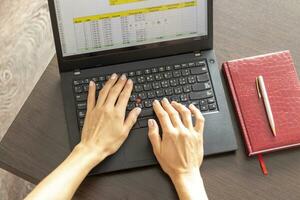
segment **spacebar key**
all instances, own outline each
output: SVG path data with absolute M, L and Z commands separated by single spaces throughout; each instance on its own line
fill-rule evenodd
M 151 109 L 142 109 L 141 113 L 139 117 L 147 117 L 155 115 L 154 114 L 152 107 Z
M 208 91 L 204 91 L 192 93 L 190 95 L 190 99 L 192 100 L 196 100 L 212 97 L 213 95 L 213 94 L 212 90 L 206 90 Z

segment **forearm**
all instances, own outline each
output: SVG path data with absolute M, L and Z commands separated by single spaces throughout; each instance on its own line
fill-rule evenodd
M 41 199 L 45 200 L 49 199 L 71 199 L 74 194 L 76 190 L 92 168 L 100 161 L 96 160 L 93 155 L 86 151 L 84 148 L 77 146 L 66 159 L 62 164 L 58 166 L 55 170 L 42 181 L 36 187 L 25 199 Z
M 173 176 L 171 176 L 172 181 L 175 187 L 179 197 L 182 200 L 206 200 L 208 199 L 203 182 L 202 178 L 199 171 L 188 174 Z

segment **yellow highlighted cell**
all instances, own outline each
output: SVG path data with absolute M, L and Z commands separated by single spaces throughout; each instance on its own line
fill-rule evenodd
M 144 1 L 146 0 L 110 0 L 110 5 L 115 5 L 126 4 L 138 2 Z
M 98 15 L 88 16 L 75 18 L 73 19 L 73 23 L 82 23 L 87 22 L 113 18 L 124 17 L 132 15 L 143 14 L 152 12 L 167 11 L 165 10 L 179 9 L 188 7 L 192 7 L 197 5 L 197 2 L 195 1 L 192 1 L 188 2 L 173 4 L 169 4 L 158 6 L 145 8 L 139 9 L 122 11 L 118 12 L 102 14 Z

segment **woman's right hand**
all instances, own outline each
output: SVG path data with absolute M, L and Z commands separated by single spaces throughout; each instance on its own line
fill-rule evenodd
M 163 133 L 161 139 L 159 132 L 159 128 L 157 123 L 154 119 L 150 119 L 148 123 L 149 127 L 149 138 L 153 147 L 154 153 L 164 172 L 168 174 L 172 180 L 178 192 L 180 199 L 207 199 L 199 169 L 203 160 L 203 140 L 204 118 L 199 110 L 192 104 L 188 108 L 176 102 L 170 103 L 165 97 L 161 104 L 156 100 L 153 104 L 154 110 L 159 120 Z M 192 113 L 195 118 L 195 126 L 193 126 L 192 119 Z

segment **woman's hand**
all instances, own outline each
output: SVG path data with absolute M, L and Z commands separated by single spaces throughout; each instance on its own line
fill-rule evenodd
M 118 79 L 117 75 L 113 74 L 99 93 L 97 103 L 95 98 L 96 92 L 96 87 L 94 82 L 90 82 L 87 106 L 87 112 L 82 133 L 81 141 L 76 148 L 83 149 L 95 158 L 95 164 L 97 164 L 108 156 L 116 152 L 120 147 L 128 136 L 131 129 L 135 123 L 142 109 L 136 108 L 131 111 L 125 120 L 125 115 L 126 109 L 133 87 L 133 82 L 127 79 L 125 75 L 123 75 Z
M 174 102 L 171 105 L 166 98 L 164 98 L 161 105 L 158 101 L 154 101 L 153 106 L 155 112 L 159 120 L 163 133 L 161 138 L 159 134 L 159 130 L 158 125 L 155 120 L 151 119 L 149 121 L 149 137 L 152 144 L 154 153 L 163 170 L 169 175 L 173 182 L 181 199 L 207 199 L 199 169 L 203 160 L 203 139 L 204 119 L 201 113 L 194 105 L 190 105 L 189 109 L 181 104 Z M 193 126 L 192 119 L 192 113 L 195 118 L 195 126 Z

